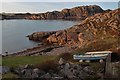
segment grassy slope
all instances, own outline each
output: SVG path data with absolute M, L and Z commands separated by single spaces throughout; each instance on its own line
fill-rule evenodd
M 101 33 L 99 33 L 95 36 L 97 37 L 92 41 L 87 43 L 90 43 L 83 48 L 84 49 L 79 49 L 78 52 L 81 51 L 81 52 L 94 51 L 102 51 L 106 50 L 115 51 L 120 44 L 118 44 L 119 40 L 120 40 L 118 36 L 113 36 L 109 34 L 109 33 L 105 35 Z
M 33 65 L 42 63 L 43 62 L 49 60 L 55 60 L 56 58 L 56 56 L 14 56 L 10 57 L 4 57 L 2 60 L 2 62 L 3 66 L 16 67 L 21 66 L 19 65 L 33 64 Z

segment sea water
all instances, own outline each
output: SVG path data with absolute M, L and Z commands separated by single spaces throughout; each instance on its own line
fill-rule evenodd
M 2 31 L 1 29 L 2 33 L 1 31 L 2 35 L 2 53 L 4 54 L 5 52 L 12 53 L 17 52 L 23 50 L 27 48 L 30 48 L 35 46 L 39 43 L 32 41 L 31 41 L 25 36 L 32 34 L 33 32 L 46 31 L 52 31 L 61 30 L 71 27 L 75 24 L 79 22 L 80 21 L 75 21 L 59 20 L 1 20 L 0 23 L 2 23 Z

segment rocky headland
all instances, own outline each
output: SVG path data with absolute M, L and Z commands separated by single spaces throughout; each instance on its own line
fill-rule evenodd
M 60 46 L 65 46 L 73 48 L 77 48 L 84 49 L 88 47 L 91 49 L 87 49 L 85 49 L 89 51 L 90 50 L 92 51 L 97 50 L 111 50 L 113 51 L 119 48 L 120 44 L 119 46 L 120 29 L 119 18 L 120 18 L 119 13 L 120 15 L 120 9 L 116 9 L 116 10 L 109 11 L 101 13 L 98 13 L 92 16 L 87 17 L 87 18 L 80 23 L 75 25 L 70 28 L 63 30 L 51 32 L 35 32 L 27 37 L 30 38 L 28 39 L 35 41 L 42 41 L 43 43 L 50 44 L 56 44 Z
M 84 19 L 88 17 L 89 16 L 91 16 L 97 13 L 100 13 L 105 11 L 100 7 L 96 5 L 92 5 L 90 6 L 82 6 L 76 7 L 69 9 L 64 9 L 60 11 L 55 11 L 51 12 L 41 13 L 36 15 L 32 15 L 28 17 L 25 18 L 29 19 L 48 19 L 46 20 L 51 19 Z
M 5 13 L 1 14 L 1 15 L 0 19 L 4 20 L 5 19 L 23 19 L 38 20 L 49 20 L 56 19 L 54 20 L 59 19 L 84 19 L 88 17 L 89 16 L 91 16 L 97 13 L 100 13 L 105 12 L 102 8 L 96 5 L 92 5 L 90 6 L 82 6 L 76 7 L 69 9 L 64 9 L 60 11 L 55 11 L 43 13 L 39 13 L 35 14 L 27 13 L 21 14 L 23 13 L 19 13 L 13 14 L 15 13 L 8 13 L 10 14 Z

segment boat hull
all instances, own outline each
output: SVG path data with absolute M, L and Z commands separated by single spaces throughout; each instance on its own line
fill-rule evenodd
M 105 59 L 107 57 L 103 56 L 99 57 L 94 56 L 96 57 L 82 57 L 74 56 L 74 59 L 77 60 L 96 60 Z

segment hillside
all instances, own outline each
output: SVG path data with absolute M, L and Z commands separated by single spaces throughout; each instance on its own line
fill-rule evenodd
M 120 45 L 118 43 L 120 35 L 120 30 L 119 32 L 120 27 L 119 20 L 120 9 L 116 9 L 116 10 L 109 11 L 101 13 L 96 14 L 92 16 L 88 17 L 83 21 L 79 24 L 75 25 L 72 27 L 71 28 L 59 31 L 49 32 L 36 32 L 28 36 L 30 40 L 39 41 L 45 41 L 49 44 L 55 44 L 68 46 L 82 49 L 83 48 L 87 48 L 87 47 L 91 48 L 90 50 L 113 50 L 117 49 Z M 90 49 L 86 49 L 88 50 Z
M 35 20 L 44 20 L 48 19 L 46 20 L 57 19 L 84 19 L 89 16 L 91 16 L 97 13 L 101 13 L 105 11 L 100 7 L 96 5 L 92 5 L 90 6 L 82 6 L 76 7 L 69 9 L 64 9 L 60 11 L 55 11 L 43 13 L 38 13 L 34 14 L 30 13 L 6 13 L 0 14 L 1 15 L 3 16 L 1 17 L 0 18 L 0 19 L 4 20 L 5 19 L 28 19 L 32 20 L 30 19 Z
M 29 17 L 26 18 L 29 19 L 84 19 L 89 16 L 91 16 L 97 13 L 101 13 L 105 11 L 100 7 L 96 5 L 92 5 L 90 6 L 82 6 L 76 7 L 69 9 L 64 9 L 60 11 L 56 11 L 43 13 L 38 14 L 29 16 Z

